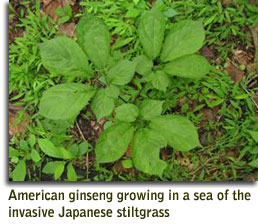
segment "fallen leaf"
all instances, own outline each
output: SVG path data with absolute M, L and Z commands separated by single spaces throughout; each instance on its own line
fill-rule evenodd
M 178 104 L 181 108 L 185 103 L 187 99 L 185 98 L 187 97 L 182 97 L 184 98 L 181 98 L 178 100 Z
M 221 0 L 222 5 L 225 6 L 226 6 L 232 3 L 232 0 Z
M 107 121 L 107 118 L 102 118 L 98 123 L 95 121 L 91 121 L 91 125 L 93 129 L 96 134 L 96 136 L 99 136 L 102 131 L 104 127 L 104 125 Z
M 247 70 L 250 74 L 250 72 L 254 72 L 256 69 L 257 68 L 257 64 L 255 63 L 251 63 L 250 65 L 250 62 L 247 66 Z
M 258 5 L 258 1 L 256 0 L 249 0 L 249 3 L 252 5 Z
M 224 70 L 226 70 L 231 78 L 235 83 L 239 83 L 243 78 L 245 73 L 243 73 L 245 72 L 238 69 L 238 68 L 231 64 Z
M 50 2 L 54 1 L 52 0 L 42 0 L 43 4 L 46 6 L 50 4 Z
M 200 133 L 199 137 L 200 135 L 200 141 L 202 146 L 207 146 L 209 144 L 208 139 L 208 137 L 207 132 L 202 132 L 204 133 Z
M 75 23 L 72 22 L 70 23 L 61 24 L 59 29 L 59 33 L 62 34 L 67 35 L 67 36 L 72 38 L 75 37 Z
M 242 50 L 237 49 L 233 51 L 233 57 L 237 62 L 240 65 L 245 65 L 249 64 L 249 58 L 247 54 Z
M 176 160 L 176 163 L 182 166 L 186 167 L 191 171 L 192 171 L 194 166 L 192 162 L 191 162 L 189 158 L 185 157 L 187 158 L 181 158 Z
M 205 46 L 201 49 L 201 54 L 208 60 L 212 60 L 210 59 L 214 58 L 215 55 L 212 49 L 206 46 Z
M 59 17 L 56 15 L 55 10 L 58 8 L 64 8 L 65 5 L 74 5 L 74 1 L 72 0 L 43 0 L 43 6 L 45 14 L 49 15 L 51 17 L 56 21 L 57 21 Z
M 12 137 L 17 134 L 21 133 L 25 133 L 27 131 L 27 127 L 29 123 L 28 115 L 29 114 L 25 113 L 21 121 L 19 122 L 17 122 L 19 118 L 19 113 L 17 112 L 9 112 L 9 133 L 10 137 Z
M 208 108 L 204 108 L 202 111 L 203 114 L 202 119 L 205 121 L 215 122 L 216 120 L 216 114 L 215 116 L 214 111 Z

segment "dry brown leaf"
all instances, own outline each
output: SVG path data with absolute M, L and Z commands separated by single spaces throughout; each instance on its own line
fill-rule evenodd
M 212 110 L 208 108 L 204 108 L 202 111 L 203 115 L 202 119 L 205 121 L 215 122 L 216 120 L 216 115 L 213 110 Z
M 226 6 L 232 3 L 232 0 L 221 0 L 222 5 L 225 6 Z
M 187 99 L 185 98 L 187 97 L 182 97 L 184 98 L 180 98 L 178 101 L 178 105 L 181 107 L 185 104 Z
M 17 134 L 21 133 L 25 133 L 27 131 L 27 127 L 29 123 L 28 115 L 25 112 L 25 116 L 24 114 L 22 121 L 17 124 L 16 123 L 19 117 L 19 113 L 17 112 L 15 113 L 9 112 L 9 133 L 10 137 L 11 137 Z
M 245 52 L 242 50 L 237 49 L 233 51 L 233 56 L 234 60 L 236 60 L 239 65 L 248 65 L 249 63 L 249 57 L 246 52 Z
M 92 120 L 91 123 L 91 125 L 93 129 L 96 134 L 96 136 L 100 136 L 100 134 L 102 131 L 104 127 L 104 125 L 107 121 L 107 118 L 102 118 L 97 124 L 97 122 Z
M 70 23 L 61 24 L 59 29 L 59 33 L 62 34 L 67 35 L 67 36 L 72 38 L 75 37 L 75 23 L 72 22 Z
M 182 166 L 187 167 L 191 172 L 193 169 L 193 164 L 190 160 L 189 158 L 180 158 L 179 160 L 178 158 L 176 162 L 178 162 L 176 163 Z
M 238 68 L 231 64 L 230 65 L 230 66 L 225 69 L 228 73 L 231 78 L 235 83 L 239 83 L 243 78 L 245 73 L 243 73 L 245 72 L 238 69 Z
M 74 1 L 70 0 L 43 0 L 44 12 L 51 17 L 56 21 L 58 20 L 58 16 L 55 14 L 55 10 L 58 8 L 62 8 L 66 5 L 74 5 Z
M 201 49 L 201 54 L 208 60 L 212 60 L 210 59 L 214 58 L 215 55 L 212 49 L 206 46 L 205 46 Z
M 249 0 L 249 3 L 253 5 L 258 5 L 258 0 Z
M 52 0 L 42 0 L 44 6 L 46 6 L 50 4 L 50 2 L 54 1 Z

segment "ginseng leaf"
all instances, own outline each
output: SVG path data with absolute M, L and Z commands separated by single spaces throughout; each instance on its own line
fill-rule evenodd
M 143 76 L 150 72 L 153 66 L 153 64 L 152 60 L 148 58 L 148 57 L 144 55 L 139 55 L 141 56 L 136 57 L 134 60 L 136 64 L 136 72 Z
M 122 157 L 128 148 L 129 145 L 133 136 L 134 131 L 134 127 L 129 123 L 124 122 L 120 122 L 112 126 L 111 126 L 102 132 L 101 136 L 98 140 L 96 147 L 96 161 L 99 163 L 104 163 L 113 162 L 117 160 Z
M 185 78 L 199 79 L 203 77 L 210 71 L 211 67 L 211 66 L 208 62 L 203 56 L 197 55 L 187 55 L 170 62 L 166 64 L 163 71 L 170 75 L 171 76 L 177 76 Z
M 76 42 L 69 38 L 65 36 L 61 36 L 53 39 L 40 44 L 40 53 L 44 67 L 53 73 L 68 76 L 76 76 L 90 78 L 93 74 L 93 72 L 89 66 L 88 59 L 83 51 Z
M 119 61 L 112 67 L 110 69 L 107 73 L 107 78 L 110 83 L 116 85 L 124 85 L 130 82 L 132 79 L 134 75 L 135 71 L 136 63 L 132 62 L 128 60 L 123 60 Z
M 112 113 L 114 106 L 115 101 L 114 98 L 107 94 L 107 89 L 99 89 L 93 98 L 91 106 L 93 111 L 94 112 L 96 116 L 98 121 L 104 117 L 108 116 Z
M 135 121 L 139 113 L 139 109 L 133 104 L 127 103 L 129 104 L 124 104 L 116 108 L 115 111 L 116 114 L 115 119 L 118 120 L 122 121 L 131 122 Z
M 184 151 L 188 151 L 196 147 L 197 147 L 201 146 L 200 142 L 199 142 L 197 130 L 193 124 L 186 118 L 181 116 L 175 115 L 164 115 L 155 118 L 151 120 L 150 124 L 150 128 L 165 137 L 169 145 L 174 148 L 174 150 Z
M 79 43 L 82 48 L 86 53 L 89 58 L 94 64 L 98 69 L 102 70 L 107 67 L 109 62 L 110 56 L 110 41 L 111 39 L 110 34 L 107 27 L 102 21 L 97 18 L 93 16 L 88 15 L 81 18 L 76 28 L 76 33 Z
M 160 150 L 161 148 L 166 146 L 167 142 L 165 138 L 158 133 L 150 129 L 142 129 L 137 131 L 133 139 L 132 144 L 132 157 L 134 165 L 137 169 L 148 174 L 161 176 L 166 166 L 166 162 L 162 161 L 160 158 Z
M 160 115 L 161 115 L 162 111 L 162 109 L 163 101 L 154 100 L 150 99 L 146 99 L 140 104 L 139 108 L 140 112 L 140 117 L 145 120 L 151 120 L 151 119 Z
M 202 47 L 204 42 L 205 36 L 204 30 L 201 21 L 183 21 L 171 25 L 170 31 L 166 37 L 165 40 L 162 50 L 161 55 L 161 59 L 163 62 L 167 62 L 186 55 L 192 54 L 196 52 Z
M 156 71 L 152 77 L 152 81 L 153 87 L 164 92 L 166 92 L 166 90 L 170 82 L 170 80 L 166 73 L 160 70 Z
M 152 9 L 144 14 L 140 20 L 139 29 L 138 27 L 139 38 L 142 45 L 145 53 L 149 58 L 153 60 L 157 57 L 159 56 L 161 49 L 164 37 L 165 27 L 165 19 L 163 13 L 155 7 L 152 8 Z
M 63 120 L 67 120 L 76 117 L 80 112 L 87 104 L 94 94 L 95 90 L 93 88 L 83 84 L 75 83 L 65 83 L 67 84 L 62 84 L 52 87 L 43 93 L 40 103 L 39 108 L 41 114 L 49 119 L 58 120 L 58 119 Z

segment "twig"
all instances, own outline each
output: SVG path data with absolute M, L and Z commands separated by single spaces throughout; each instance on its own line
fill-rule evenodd
M 88 180 L 89 166 L 89 156 L 87 151 L 86 156 L 86 176 Z M 84 141 L 86 141 L 86 139 L 77 121 L 76 122 L 76 126 L 80 134 Z

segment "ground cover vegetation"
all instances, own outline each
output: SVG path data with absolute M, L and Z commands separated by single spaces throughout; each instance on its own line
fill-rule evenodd
M 234 1 L 204 0 L 178 1 L 158 0 L 154 1 L 140 0 L 75 1 L 69 0 L 18 1 L 12 0 L 9 5 L 9 179 L 13 181 L 44 181 L 48 180 L 83 181 L 137 181 L 141 180 L 154 181 L 188 181 L 257 180 L 258 156 L 258 77 L 257 70 L 258 40 L 258 7 L 256 1 L 238 0 Z

